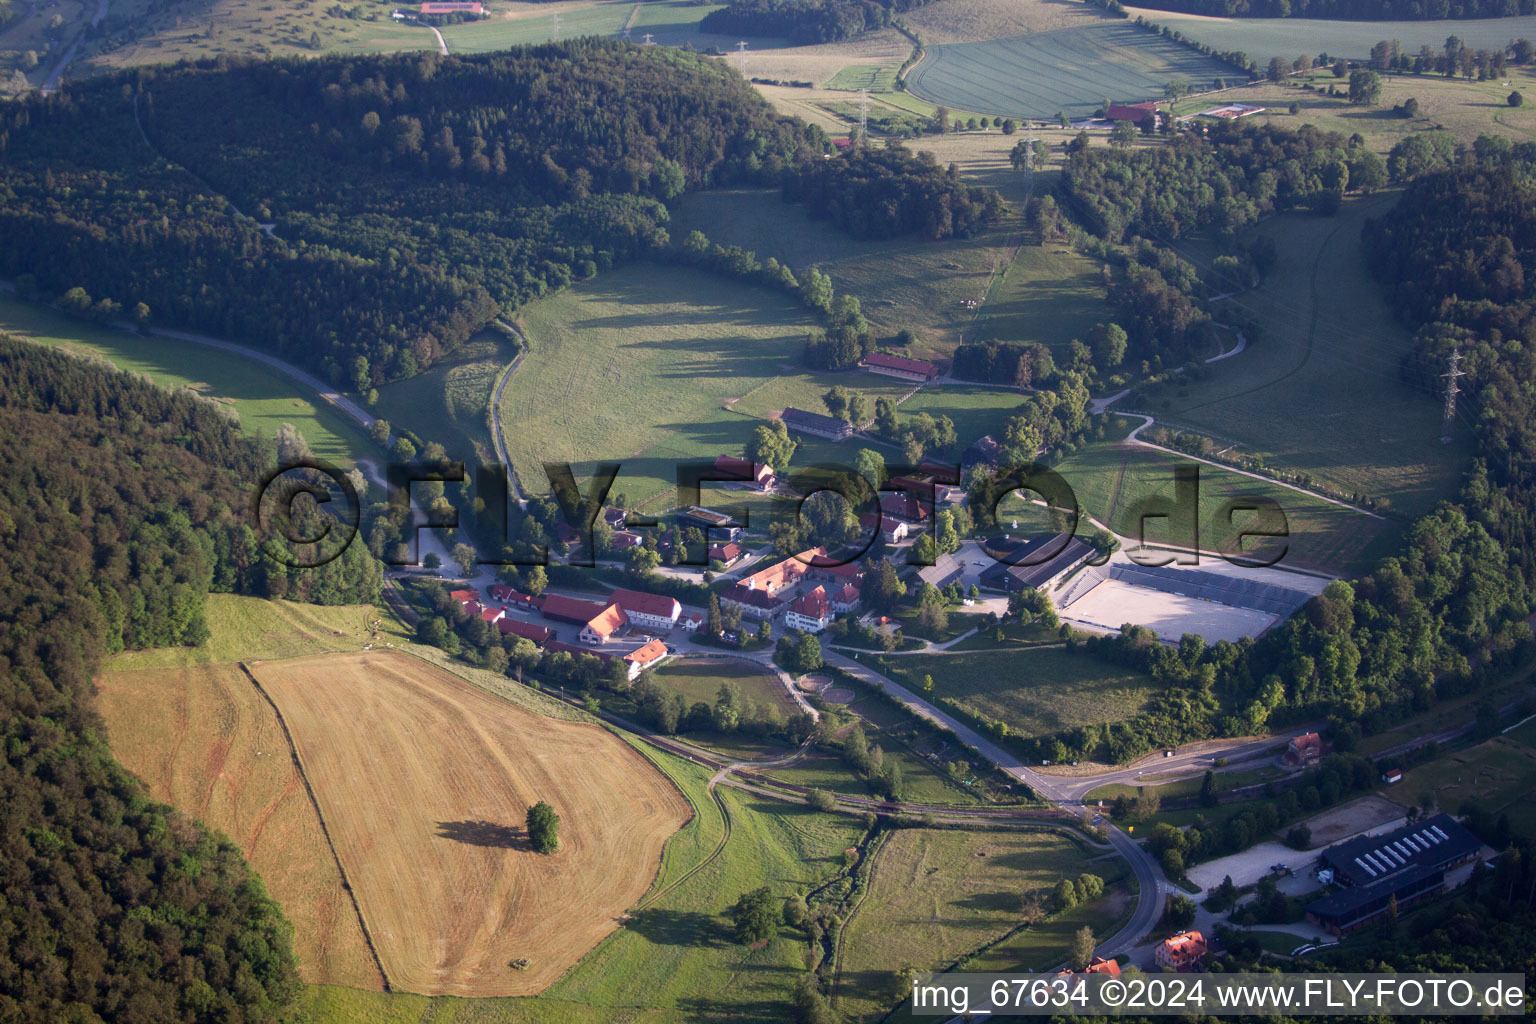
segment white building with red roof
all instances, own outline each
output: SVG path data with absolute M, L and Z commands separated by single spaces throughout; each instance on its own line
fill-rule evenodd
M 819 634 L 831 622 L 834 616 L 832 604 L 823 587 L 818 586 L 795 599 L 789 606 L 784 615 L 784 623 L 787 628 Z
M 630 622 L 641 627 L 662 630 L 669 630 L 676 625 L 683 608 L 676 599 L 656 594 L 620 588 L 612 592 L 610 601 L 622 609 Z
M 861 599 L 861 593 L 859 588 L 851 583 L 847 583 L 832 595 L 830 599 L 833 611 L 837 614 L 845 614 L 855 611 Z
M 604 645 L 618 632 L 628 626 L 629 621 L 623 609 L 617 605 L 610 605 L 583 625 L 579 635 L 582 642 L 592 646 Z

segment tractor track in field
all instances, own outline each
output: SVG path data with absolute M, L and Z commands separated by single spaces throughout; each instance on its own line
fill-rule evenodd
M 365 942 L 386 992 L 393 990 L 354 890 L 338 852 L 328 824 L 323 814 L 287 722 L 277 704 L 251 671 L 243 660 L 238 666 L 260 695 L 272 709 L 288 746 L 292 762 L 307 794 L 321 831 L 338 871 L 342 886 L 351 902 Z

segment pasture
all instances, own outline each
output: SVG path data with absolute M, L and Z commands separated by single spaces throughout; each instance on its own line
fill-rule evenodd
M 1032 238 L 1019 247 L 1013 261 L 994 282 L 966 340 L 977 342 L 1039 343 L 1051 349 L 1060 360 L 1075 339 L 1088 343 L 1092 327 L 1109 319 L 1113 314 L 1105 305 L 1105 290 L 1098 262 L 1063 245 L 1039 245 Z
M 1144 674 L 1101 661 L 1085 653 L 1072 653 L 1059 646 L 943 654 L 922 654 L 877 658 L 879 670 L 918 693 L 925 675 L 933 676 L 935 699 L 952 697 L 973 714 L 1006 722 L 1011 733 L 1027 737 L 1048 735 L 1082 726 L 1122 721 L 1138 715 L 1152 691 L 1152 680 Z
M 1304 473 L 1327 489 L 1385 499 L 1394 513 L 1406 518 L 1422 515 L 1455 490 L 1472 453 L 1470 413 L 1464 410 L 1456 426 L 1457 444 L 1439 443 L 1442 405 L 1436 396 L 1413 390 L 1399 380 L 1398 363 L 1412 348 L 1412 339 L 1365 270 L 1359 234 L 1366 217 L 1383 215 L 1397 200 L 1390 193 L 1351 201 L 1333 218 L 1289 214 L 1271 219 L 1257 230 L 1273 240 L 1282 258 L 1260 287 L 1215 304 L 1218 320 L 1228 310 L 1258 322 L 1261 330 L 1242 354 L 1140 394 L 1131 400 L 1171 427 L 1187 426 L 1263 458 L 1270 467 Z M 1285 496 L 1287 511 L 1296 498 Z
M 1480 82 L 1429 74 L 1390 74 L 1383 77 L 1381 98 L 1373 108 L 1349 103 L 1346 79 L 1342 82 L 1326 69 L 1291 77 L 1281 84 L 1262 81 L 1189 98 L 1171 108 L 1180 116 L 1194 114 L 1229 101 L 1264 107 L 1264 112 L 1244 119 L 1293 129 L 1304 123 L 1346 135 L 1360 134 L 1371 148 L 1384 154 L 1405 137 L 1431 130 L 1445 130 L 1469 146 L 1481 133 L 1504 135 L 1519 143 L 1536 137 L 1536 106 L 1508 107 L 1508 93 L 1515 88 L 1529 96 L 1536 87 L 1536 69 L 1511 66 L 1503 79 Z M 1406 119 L 1393 109 L 1411 97 L 1419 104 L 1418 116 Z M 1344 95 L 1326 96 L 1328 86 L 1339 86 Z M 1294 116 L 1288 112 L 1293 102 L 1301 109 Z
M 1001 39 L 933 46 L 907 76 L 909 91 L 930 102 L 987 114 L 1047 119 L 1062 111 L 1072 118 L 1088 117 L 1106 101 L 1131 102 L 1162 98 L 1164 84 L 1177 77 L 1198 83 L 1235 75 L 1234 68 L 1189 47 L 1122 20 Z
M 1044 830 L 994 832 L 905 829 L 892 832 L 875 855 L 865 897 L 844 927 L 841 962 L 834 994 L 837 1009 L 845 1015 L 872 1019 L 895 1002 L 889 993 L 892 973 L 900 969 L 941 970 L 1028 920 L 1034 901 L 1046 901 L 1059 879 L 1095 869 L 1084 865 L 1084 846 L 1058 833 Z M 1056 962 L 1067 957 L 1068 947 L 1064 942 L 1054 954 Z
M 498 461 L 488 426 L 490 404 L 496 379 L 513 357 L 511 346 L 485 331 L 451 356 L 412 378 L 380 387 L 378 403 L 372 412 L 394 424 L 417 431 L 426 440 L 444 444 L 450 458 L 473 466 L 476 462 L 494 464 Z
M 798 272 L 811 265 L 830 275 L 838 292 L 858 296 L 864 312 L 879 334 L 891 335 L 908 326 L 922 337 L 907 354 L 915 358 L 944 359 L 968 332 L 975 312 L 964 303 L 984 300 L 995 275 L 1012 260 L 1020 229 L 1017 219 L 1009 216 L 971 238 L 929 242 L 908 237 L 865 241 L 851 238 L 828 222 L 811 219 L 802 208 L 784 204 L 775 191 L 759 189 L 723 189 L 683 195 L 672 206 L 672 236 L 679 237 L 696 228 L 721 245 L 736 244 L 756 252 L 761 260 L 772 255 Z
M 1209 557 L 1234 550 L 1239 534 L 1251 521 L 1251 516 L 1240 513 L 1229 523 L 1223 510 L 1228 502 L 1252 495 L 1276 500 L 1285 515 L 1288 535 L 1282 542 L 1253 538 L 1242 542 L 1245 553 L 1277 550 L 1263 545 L 1285 543 L 1285 552 L 1279 565 L 1347 575 L 1364 571 L 1389 550 L 1394 530 L 1392 524 L 1269 481 L 1249 477 L 1207 464 L 1199 464 L 1199 503 L 1195 514 L 1202 552 Z M 1114 443 L 1088 445 L 1054 467 L 1072 488 L 1082 511 L 1120 536 L 1139 537 L 1138 510 L 1155 497 L 1173 499 L 1175 467 L 1192 459 L 1151 448 Z M 1168 541 L 1164 520 L 1149 520 L 1147 531 L 1148 543 Z
M 248 667 L 281 712 L 392 988 L 421 993 L 478 996 L 531 994 L 546 989 L 615 928 L 615 917 L 647 891 L 666 840 L 691 818 L 689 804 L 638 752 L 601 728 L 559 721 L 528 713 L 403 653 L 372 652 L 254 663 Z M 527 808 L 538 800 L 549 800 L 561 816 L 560 849 L 547 857 L 531 852 L 522 826 Z M 517 957 L 531 960 L 523 971 L 507 966 Z
M 1494 815 L 1508 814 L 1516 831 L 1527 836 L 1536 836 L 1536 814 L 1529 799 L 1536 787 L 1536 723 L 1528 723 L 1521 728 L 1407 770 L 1402 781 L 1386 790 L 1385 794 L 1404 804 L 1420 803 L 1428 796 L 1442 810 L 1457 814 L 1464 802 L 1472 801 Z
M 169 388 L 187 388 L 232 410 L 245 432 L 272 438 L 283 423 L 292 423 L 305 438 L 314 454 L 344 463 L 374 448 L 354 422 L 318 398 L 308 396 L 300 385 L 260 363 L 229 352 L 172 338 L 144 335 L 74 319 L 43 306 L 23 301 L 8 292 L 0 292 L 0 331 L 87 357 L 96 357 Z
M 1361 21 L 1289 18 L 1223 18 L 1126 7 L 1132 18 L 1139 16 L 1222 51 L 1242 50 L 1262 67 L 1274 56 L 1281 55 L 1289 60 L 1298 55 L 1325 52 L 1331 57 L 1368 59 L 1371 47 L 1381 40 L 1398 40 L 1410 54 L 1426 44 L 1438 54 L 1447 36 L 1455 34 L 1472 48 L 1501 49 L 1517 38 L 1536 38 L 1536 15 L 1493 19 L 1401 21 Z
M 114 756 L 147 785 L 149 795 L 227 834 L 245 855 L 294 927 L 294 944 L 304 981 L 381 990 L 384 984 L 344 880 L 272 708 L 238 666 L 225 664 L 192 668 L 104 673 L 98 680 L 96 707 L 105 723 Z
M 556 38 L 554 16 L 558 13 L 560 22 L 558 38 L 567 39 L 583 36 L 615 36 L 620 34 L 638 5 L 626 0 L 568 0 L 550 4 L 500 4 L 491 18 L 444 27 L 440 30 L 451 53 L 473 53 L 504 49 L 517 45 L 543 43 Z

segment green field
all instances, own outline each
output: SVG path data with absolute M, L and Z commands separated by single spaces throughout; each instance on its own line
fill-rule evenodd
M 896 66 L 883 65 L 852 65 L 841 70 L 825 83 L 823 88 L 841 90 L 857 91 L 866 89 L 873 93 L 890 93 L 895 91 L 895 82 Z
M 1088 343 L 1092 327 L 1111 318 L 1105 303 L 1105 291 L 1098 262 L 1063 245 L 1040 246 L 1032 236 L 1020 247 L 1011 265 L 994 283 L 966 340 L 1043 344 L 1059 357 L 1068 350 L 1073 339 Z
M 1365 571 L 1389 551 L 1395 532 L 1394 525 L 1302 492 L 1153 449 L 1110 443 L 1090 444 L 1055 467 L 1073 489 L 1081 510 L 1122 536 L 1136 537 L 1139 532 L 1137 507 L 1154 496 L 1174 498 L 1173 472 L 1180 462 L 1198 465 L 1200 494 L 1197 516 L 1202 552 L 1218 553 L 1230 550 L 1249 519 L 1239 513 L 1235 529 L 1221 513 L 1226 501 L 1254 495 L 1272 498 L 1283 509 L 1289 534 L 1281 566 L 1313 569 L 1343 575 Z M 1146 538 L 1150 544 L 1168 539 L 1163 522 L 1149 521 Z M 1273 541 L 1245 540 L 1245 553 L 1276 552 Z
M 1292 60 L 1296 55 L 1326 52 L 1330 56 L 1364 60 L 1379 40 L 1399 40 L 1408 53 L 1416 53 L 1422 44 L 1439 53 L 1447 36 L 1455 34 L 1471 48 L 1501 49 L 1517 38 L 1536 38 L 1536 16 L 1468 20 L 1382 21 L 1360 21 L 1289 18 L 1224 18 L 1181 14 L 1167 11 L 1127 7 L 1132 17 L 1141 16 L 1221 51 L 1242 50 L 1262 67 L 1278 54 Z
M 924 654 L 876 658 L 877 669 L 918 693 L 925 675 L 934 678 L 934 698 L 952 697 L 977 716 L 1007 722 L 1011 733 L 1025 737 L 1047 735 L 1082 726 L 1122 721 L 1138 715 L 1152 691 L 1152 681 L 1146 675 L 1104 662 L 1084 653 L 1071 653 L 1062 648 L 1035 648 L 943 654 Z
M 320 399 L 306 397 L 302 386 L 262 364 L 225 351 L 171 338 L 140 335 L 71 318 L 0 292 L 0 331 L 86 355 L 96 355 L 127 371 L 145 375 L 155 383 L 172 388 L 189 388 L 234 410 L 244 431 L 272 438 L 283 423 L 291 423 L 302 433 L 314 453 L 323 458 L 350 463 L 354 457 L 372 452 L 373 447 L 354 423 Z
M 1215 304 L 1217 319 L 1227 312 L 1258 321 L 1261 330 L 1245 352 L 1212 365 L 1195 379 L 1164 385 L 1131 399 L 1171 427 L 1188 426 L 1240 444 L 1239 451 L 1261 455 L 1270 467 L 1305 473 L 1328 490 L 1385 499 L 1401 517 L 1418 517 L 1455 492 L 1472 450 L 1470 412 L 1457 424 L 1455 445 L 1439 443 L 1442 405 L 1434 396 L 1414 391 L 1399 381 L 1398 363 L 1412 348 L 1411 338 L 1364 269 L 1359 231 L 1367 217 L 1382 215 L 1396 202 L 1395 193 L 1348 202 L 1337 216 L 1329 218 L 1291 214 L 1270 219 L 1259 232 L 1273 239 L 1282 258 L 1261 287 Z
M 511 347 L 486 331 L 447 358 L 417 376 L 381 387 L 375 414 L 397 425 L 416 431 L 425 440 L 443 444 L 451 457 L 472 466 L 475 462 L 495 464 L 497 460 L 488 425 L 490 403 L 496 379 L 514 355 Z
M 1402 781 L 1386 792 L 1397 801 L 1419 802 L 1428 794 L 1442 810 L 1457 813 L 1465 801 L 1474 801 L 1493 814 L 1508 814 L 1516 831 L 1528 836 L 1536 836 L 1536 807 L 1532 806 L 1530 796 L 1536 789 L 1536 722 L 1532 722 L 1510 733 L 1494 737 L 1470 748 L 1434 760 L 1406 771 Z
M 1063 111 L 1071 118 L 1089 117 L 1107 99 L 1120 103 L 1162 98 L 1164 85 L 1173 78 L 1206 84 L 1219 77 L 1237 77 L 1235 68 L 1124 20 L 991 40 L 934 46 L 906 78 L 911 92 L 934 103 L 990 114 L 1048 119 Z
M 968 300 L 984 300 L 993 276 L 1011 261 L 1019 230 L 1018 218 L 1010 217 L 970 238 L 928 242 L 907 237 L 868 241 L 854 240 L 828 222 L 809 219 L 803 208 L 784 204 L 776 191 L 757 189 L 722 189 L 686 194 L 672 205 L 671 235 L 679 237 L 696 228 L 721 245 L 735 244 L 787 263 L 797 272 L 814 265 L 831 277 L 837 290 L 857 296 L 877 333 L 888 337 L 909 326 L 923 337 L 907 354 L 922 359 L 945 359 L 968 331 L 976 312 L 963 304 Z
M 914 829 L 894 832 L 877 853 L 865 898 L 845 927 L 835 1006 L 843 1014 L 873 1019 L 895 1001 L 888 995 L 891 973 L 906 966 L 920 970 L 941 969 L 1024 922 L 1022 899 L 1031 895 L 1043 899 L 1060 878 L 1095 869 L 1083 865 L 1083 846 L 1053 831 L 975 832 Z M 1067 957 L 1066 944 L 1053 952 L 1056 962 Z
M 612 36 L 620 34 L 637 6 L 628 0 L 601 0 L 590 4 L 562 4 L 546 13 L 537 5 L 516 5 L 519 16 L 514 18 L 497 17 L 445 27 L 441 31 L 451 53 L 471 53 L 505 49 L 512 46 L 547 42 L 555 38 L 553 10 L 559 10 L 559 38 L 566 39 L 589 35 Z
M 702 702 L 712 705 L 716 702 L 721 687 L 728 682 L 735 686 L 743 700 L 762 706 L 774 706 L 786 717 L 799 711 L 799 707 L 789 695 L 780 680 L 765 670 L 740 660 L 724 658 L 687 657 L 666 661 L 654 673 L 653 678 L 658 685 L 669 691 L 681 694 L 689 703 Z

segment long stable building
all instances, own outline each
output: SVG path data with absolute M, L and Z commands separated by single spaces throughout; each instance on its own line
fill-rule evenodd
M 1306 906 L 1307 919 L 1338 935 L 1368 925 L 1392 911 L 1443 890 L 1446 871 L 1474 860 L 1481 848 L 1481 841 L 1451 817 L 1442 813 L 1383 835 L 1363 836 L 1328 848 L 1319 855 L 1319 876 L 1343 888 Z

